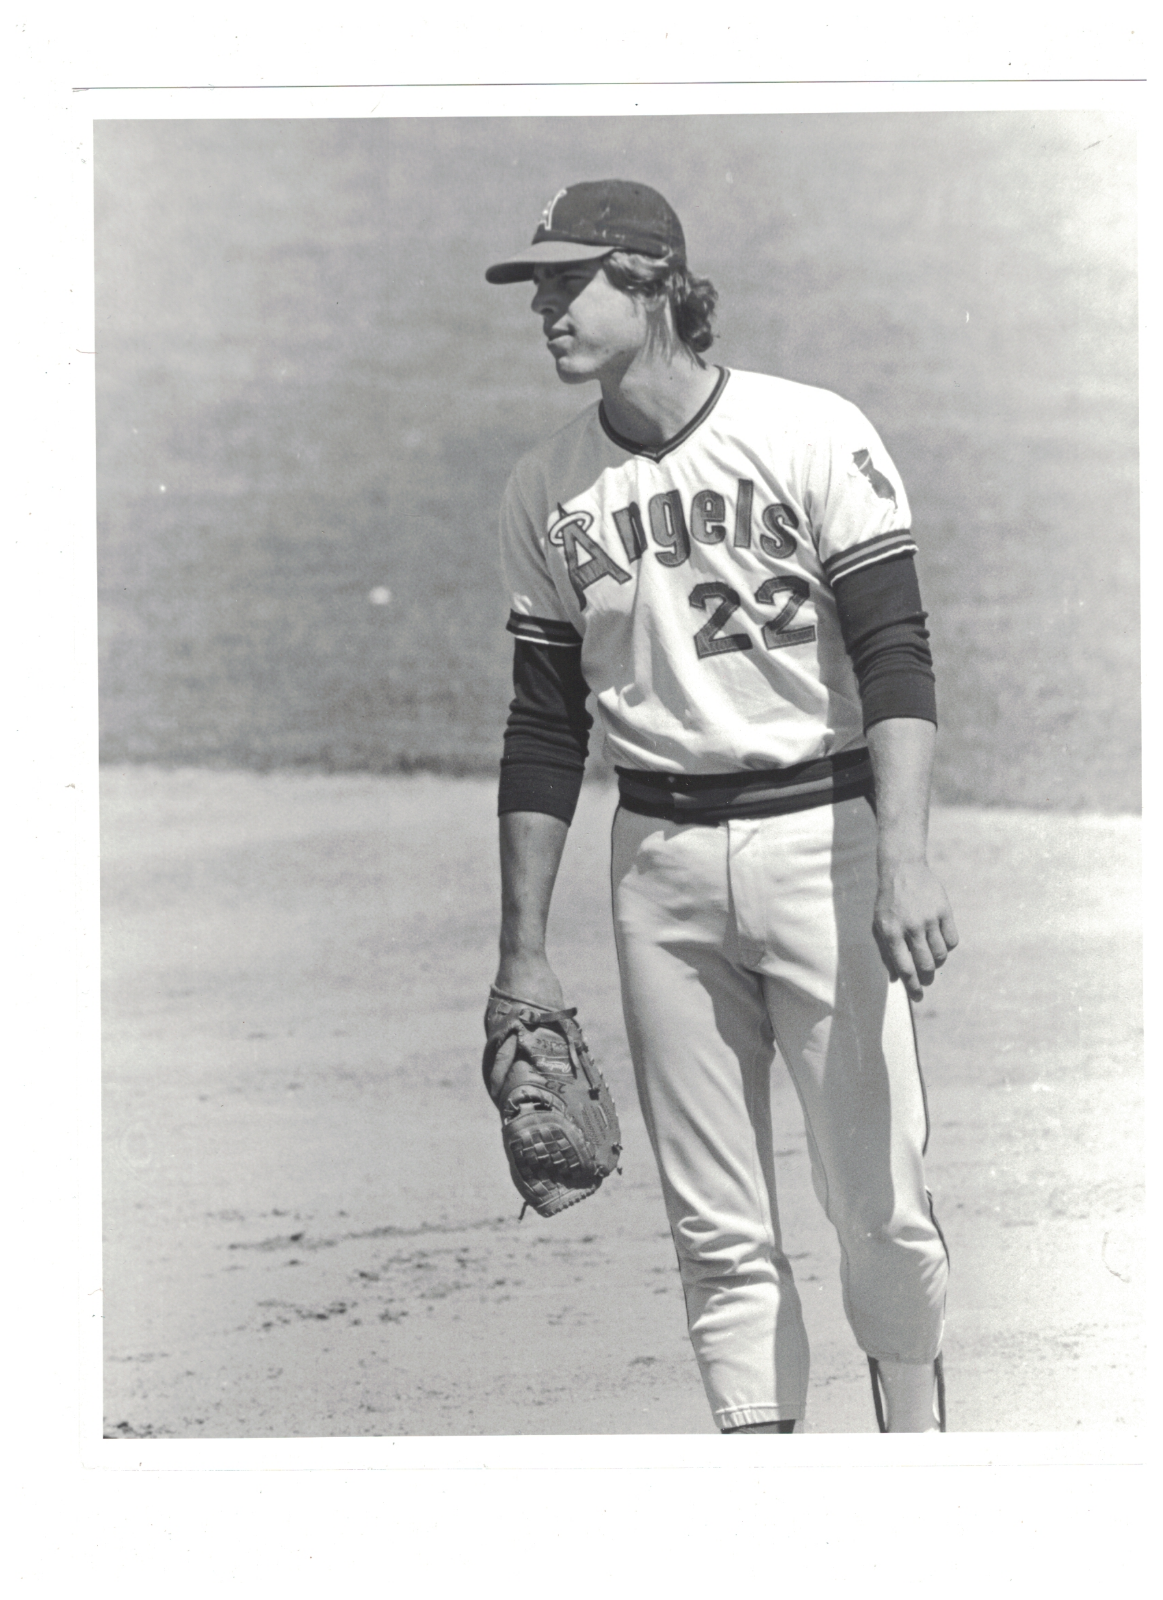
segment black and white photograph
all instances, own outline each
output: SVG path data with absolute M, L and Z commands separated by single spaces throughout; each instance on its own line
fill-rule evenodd
M 852 1596 L 912 1578 L 948 1593 L 1085 1594 L 1140 1571 L 1150 1540 L 1149 1083 L 1152 1033 L 1152 719 L 1154 474 L 1137 466 L 1154 421 L 1155 139 L 1148 33 L 1139 7 L 735 7 L 721 13 L 562 9 L 154 8 L 122 0 L 17 13 L 8 30 L 6 595 L 7 859 L 3 957 L 13 1095 L 4 1166 L 13 1311 L 5 1578 L 30 1594 L 507 1593 L 531 1579 L 560 1595 L 703 1595 L 727 1583 Z
M 96 118 L 93 142 L 102 936 L 102 1431 L 106 1441 L 373 1439 L 791 1434 L 764 1447 L 796 1457 L 798 1435 L 1135 1433 L 1144 1423 L 1136 125 L 1118 110 L 1013 108 L 625 115 Z

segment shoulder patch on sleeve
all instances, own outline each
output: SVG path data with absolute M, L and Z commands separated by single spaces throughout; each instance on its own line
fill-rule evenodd
M 891 481 L 874 465 L 868 448 L 862 448 L 853 453 L 853 462 L 857 469 L 865 478 L 878 498 L 889 499 L 896 505 L 897 501 L 896 491 Z

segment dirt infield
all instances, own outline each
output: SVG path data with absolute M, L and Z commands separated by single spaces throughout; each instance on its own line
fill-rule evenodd
M 496 875 L 491 780 L 116 768 L 103 773 L 106 1435 L 118 1438 L 712 1432 L 685 1331 L 682 1298 L 653 1167 L 633 1095 L 608 927 L 606 848 L 613 792 L 587 785 L 567 853 L 551 932 L 554 958 L 621 1106 L 626 1143 L 623 1176 L 556 1220 L 521 1222 L 478 1071 L 483 1000 L 494 962 Z M 1142 1176 L 1138 819 L 953 808 L 935 813 L 932 851 L 955 904 L 964 944 L 916 1015 L 933 1117 L 928 1171 L 953 1263 L 947 1353 L 952 1431 L 1134 1428 L 1141 1420 L 1144 1382 L 1139 1211 Z M 812 1193 L 795 1095 L 783 1078 L 774 1099 L 786 1231 L 814 1346 L 808 1432 L 872 1432 L 866 1375 L 840 1310 L 836 1248 Z

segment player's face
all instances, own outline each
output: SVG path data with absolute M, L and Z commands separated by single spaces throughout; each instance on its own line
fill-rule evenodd
M 536 289 L 531 308 L 542 320 L 545 337 L 559 376 L 567 384 L 620 376 L 643 347 L 649 330 L 643 301 L 611 285 L 598 260 L 535 268 Z

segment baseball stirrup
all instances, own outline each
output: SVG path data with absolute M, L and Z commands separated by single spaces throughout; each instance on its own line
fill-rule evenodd
M 869 1355 L 868 1360 L 876 1418 L 879 1432 L 884 1433 L 888 1432 L 879 1366 L 876 1359 Z M 946 1397 L 942 1355 L 938 1354 L 933 1363 L 935 1377 L 938 1421 L 939 1425 L 938 1431 L 943 1433 L 947 1431 Z

